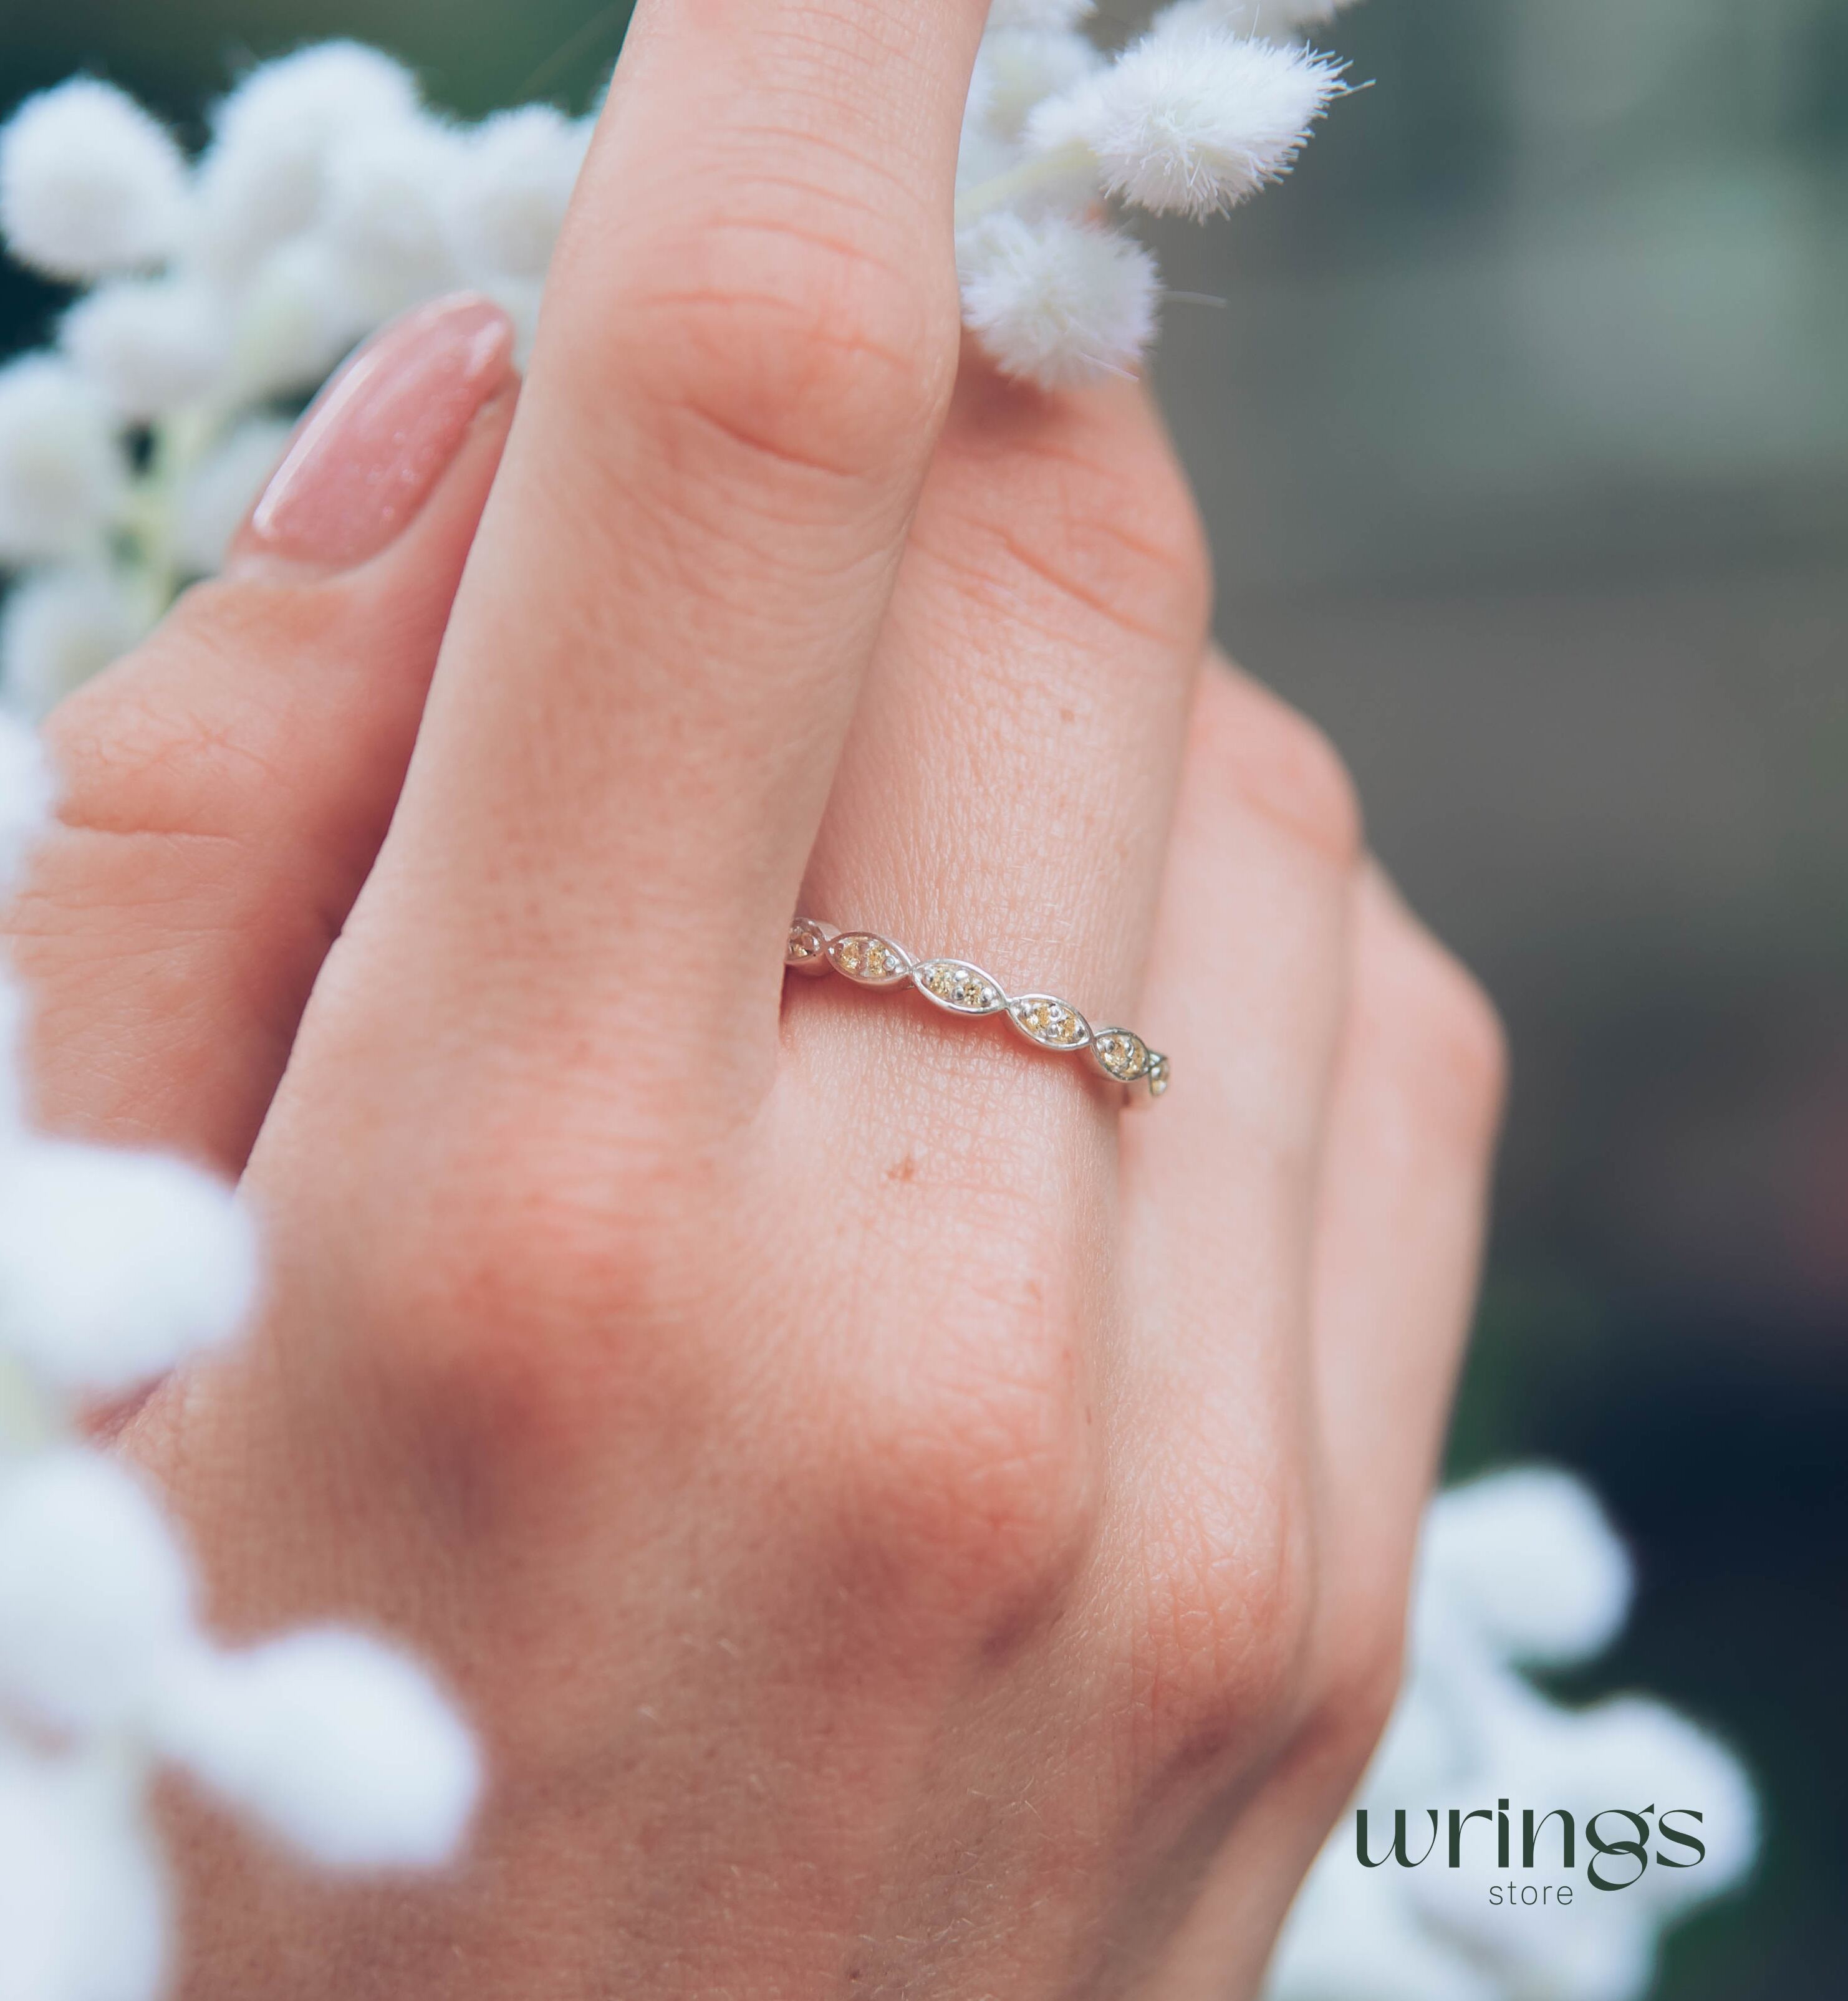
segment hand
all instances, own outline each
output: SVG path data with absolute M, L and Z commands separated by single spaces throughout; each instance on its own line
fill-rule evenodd
M 232 568 L 55 720 L 67 819 L 13 920 L 14 952 L 43 994 L 42 1108 L 61 1128 L 178 1146 L 244 1176 L 268 1233 L 270 1307 L 243 1356 L 165 1384 L 124 1433 L 188 1520 L 226 1628 L 357 1616 L 425 1651 L 484 1733 L 491 1792 L 466 1864 L 443 1882 L 359 1889 L 309 1879 L 183 1805 L 191 1995 L 1178 1996 L 1251 1992 L 1285 1908 L 1390 1706 L 1410 1554 L 1470 1299 L 1501 1058 L 1488 1009 L 1363 859 L 1349 781 L 1309 726 L 1202 652 L 1209 591 L 1191 504 L 1145 400 L 1129 385 L 1047 400 L 958 366 L 951 178 L 980 0 L 650 0 L 640 9 L 560 257 L 517 417 L 503 328 L 479 304 L 430 312 L 386 337 L 310 422 Z M 904 1000 L 782 979 L 783 936 L 799 904 L 1145 1027 L 1176 1068 L 1160 1108 L 1129 1119 L 1074 1064 Z

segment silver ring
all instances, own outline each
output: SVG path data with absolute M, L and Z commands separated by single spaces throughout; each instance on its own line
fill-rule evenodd
M 1004 1015 L 1019 1034 L 1035 1047 L 1056 1054 L 1087 1054 L 1097 1072 L 1145 1101 L 1163 1096 L 1172 1080 L 1170 1061 L 1127 1028 L 1093 1026 L 1074 1005 L 1055 996 L 1038 991 L 1010 996 L 993 977 L 966 961 L 946 957 L 920 959 L 889 938 L 865 931 L 841 932 L 813 919 L 798 918 L 788 933 L 785 968 L 813 977 L 835 973 L 858 987 L 879 990 L 914 990 L 940 1010 L 966 1021 Z

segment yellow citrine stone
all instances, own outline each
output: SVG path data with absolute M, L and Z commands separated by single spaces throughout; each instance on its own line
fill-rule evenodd
M 850 934 L 834 939 L 827 948 L 827 959 L 838 971 L 858 983 L 871 986 L 893 986 L 908 976 L 912 969 L 910 956 L 893 942 L 871 934 Z
M 1149 1052 L 1139 1037 L 1126 1029 L 1112 1028 L 1098 1032 L 1094 1040 L 1094 1053 L 1101 1069 L 1118 1081 L 1126 1084 L 1136 1081 L 1147 1074 L 1150 1060 Z
M 1030 1040 L 1045 1048 L 1061 1050 L 1082 1049 L 1091 1039 L 1090 1026 L 1077 1011 L 1053 996 L 1037 994 L 1021 997 L 1011 1003 L 1009 1012 L 1016 1027 Z
M 917 968 L 913 977 L 922 991 L 939 1005 L 952 1012 L 971 1015 L 983 1015 L 997 1012 L 1007 1004 L 997 984 L 979 969 L 962 962 L 938 959 Z
M 792 925 L 786 938 L 785 966 L 812 968 L 825 958 L 827 945 L 827 935 L 819 925 L 807 920 L 799 920 Z

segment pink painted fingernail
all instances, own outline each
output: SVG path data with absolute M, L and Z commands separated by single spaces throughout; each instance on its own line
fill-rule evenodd
M 463 294 L 436 301 L 395 320 L 357 352 L 311 406 L 235 545 L 234 555 L 268 555 L 329 567 L 350 567 L 383 550 L 413 517 L 459 448 L 475 413 L 509 378 L 514 332 L 506 313 L 483 296 Z

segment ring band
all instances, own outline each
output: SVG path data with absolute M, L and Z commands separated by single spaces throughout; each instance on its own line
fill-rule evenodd
M 1004 1014 L 1028 1042 L 1059 1055 L 1087 1052 L 1099 1074 L 1128 1090 L 1141 1086 L 1151 1100 L 1165 1094 L 1172 1077 L 1169 1060 L 1131 1031 L 1120 1027 L 1094 1028 L 1073 1005 L 1054 996 L 1037 992 L 1010 997 L 991 976 L 964 960 L 941 957 L 921 960 L 888 938 L 865 931 L 840 932 L 812 919 L 799 919 L 790 927 L 785 948 L 785 969 L 815 977 L 835 972 L 857 986 L 882 991 L 910 987 L 941 1011 L 966 1020 Z

